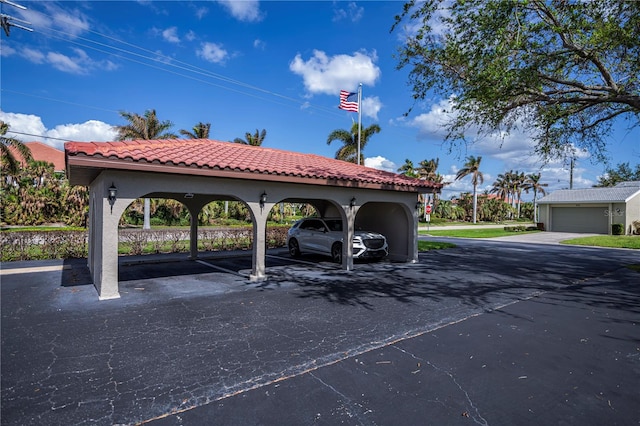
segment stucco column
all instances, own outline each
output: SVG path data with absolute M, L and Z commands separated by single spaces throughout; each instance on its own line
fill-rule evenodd
M 96 204 L 100 206 L 101 210 L 94 215 L 96 230 L 96 242 L 95 246 L 100 246 L 93 258 L 94 266 L 99 268 L 99 273 L 94 275 L 94 283 L 98 292 L 100 300 L 119 298 L 118 279 L 118 224 L 120 216 L 125 208 L 133 200 L 128 200 L 116 199 L 112 209 L 105 190 L 103 197 Z
M 91 190 L 89 193 L 89 210 L 87 227 L 88 229 L 88 250 L 87 265 L 89 269 L 91 275 L 93 280 L 94 265 L 93 258 L 95 251 L 96 235 L 95 237 L 96 228 L 94 225 L 94 218 L 96 211 L 96 196 Z
M 359 206 L 354 205 L 354 206 L 347 205 L 342 207 L 346 214 L 346 225 L 347 223 L 346 234 L 342 248 L 342 270 L 352 271 L 354 266 L 353 257 L 353 248 L 352 250 L 355 227 L 355 219 Z
M 189 207 L 190 219 L 190 259 L 194 260 L 198 258 L 198 212 L 195 212 Z
M 608 213 L 607 211 L 608 219 L 608 235 L 612 235 L 613 214 L 614 209 L 613 208 L 613 204 L 611 203 L 609 203 L 608 208 Z
M 256 201 L 247 203 L 253 214 L 253 231 L 252 270 L 250 277 L 250 281 L 263 281 L 266 277 L 266 235 L 267 217 L 274 203 L 265 203 L 262 205 Z
M 418 245 L 419 230 L 418 232 L 419 224 L 419 209 L 415 209 L 415 205 L 406 205 L 407 210 L 414 213 L 409 215 L 412 222 L 412 230 L 408 235 L 409 239 L 408 244 L 408 251 L 409 255 L 407 261 L 410 263 L 417 263 L 419 260 L 418 256 L 419 252 Z

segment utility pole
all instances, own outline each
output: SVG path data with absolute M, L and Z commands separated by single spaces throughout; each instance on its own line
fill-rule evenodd
M 575 162 L 575 158 L 573 155 L 570 160 L 570 178 L 569 189 L 573 189 L 573 175 Z
M 10 28 L 14 27 L 25 30 L 31 32 L 34 30 L 21 24 L 29 25 L 32 23 L 2 13 L 0 16 L 0 25 L 8 38 L 10 35 Z M 0 0 L 0 4 L 6 4 L 17 8 L 22 10 L 26 10 L 27 8 L 21 5 L 12 2 L 8 0 Z M 18 21 L 20 23 L 14 23 Z

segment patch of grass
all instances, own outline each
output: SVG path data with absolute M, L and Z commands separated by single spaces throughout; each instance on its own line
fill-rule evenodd
M 441 249 L 454 248 L 457 246 L 451 243 L 443 242 L 430 241 L 418 240 L 418 251 L 425 251 Z
M 640 272 L 640 264 L 634 264 L 630 265 L 625 266 L 629 269 L 633 270 L 637 272 Z
M 502 228 L 483 228 L 479 229 L 450 229 L 444 230 L 422 231 L 419 232 L 420 235 L 443 236 L 449 237 L 472 238 L 491 238 L 524 234 L 539 232 L 541 231 L 524 231 L 515 233 L 515 232 L 506 231 Z
M 617 248 L 640 249 L 640 236 L 622 235 L 603 235 L 601 236 L 594 236 L 584 237 L 566 240 L 561 242 L 562 244 L 575 245 L 591 246 L 604 247 Z

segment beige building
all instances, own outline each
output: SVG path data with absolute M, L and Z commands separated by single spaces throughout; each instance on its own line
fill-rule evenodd
M 65 144 L 66 168 L 71 184 L 90 186 L 89 243 L 89 269 L 100 299 L 119 298 L 118 277 L 118 223 L 125 210 L 135 199 L 144 197 L 174 199 L 183 203 L 190 212 L 191 226 L 190 256 L 197 259 L 197 215 L 206 204 L 217 200 L 236 200 L 246 204 L 253 220 L 252 280 L 265 280 L 265 237 L 268 213 L 278 202 L 311 203 L 323 217 L 340 217 L 345 224 L 343 241 L 352 241 L 355 229 L 361 228 L 382 233 L 387 237 L 390 261 L 417 262 L 418 195 L 440 192 L 442 185 L 315 155 L 209 140 L 142 140 L 117 142 L 69 142 Z M 342 268 L 349 271 L 353 268 L 353 255 L 346 243 L 343 247 Z
M 633 222 L 640 221 L 640 180 L 631 182 L 622 182 L 613 187 L 595 188 L 556 191 L 544 197 L 538 201 L 539 211 L 539 221 L 544 223 L 546 231 L 607 234 L 611 234 L 612 224 L 622 224 L 625 234 L 630 234 L 634 231 Z

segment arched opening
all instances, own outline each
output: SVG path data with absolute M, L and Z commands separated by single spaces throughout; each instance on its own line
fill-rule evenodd
M 389 253 L 387 258 L 392 261 L 400 261 L 404 262 L 409 261 L 413 253 L 412 247 L 415 243 L 415 239 L 412 214 L 407 208 L 407 206 L 401 203 L 385 202 L 367 202 L 359 208 L 355 218 L 355 230 L 366 230 L 378 232 L 386 237 Z M 414 235 L 413 241 L 410 235 Z

